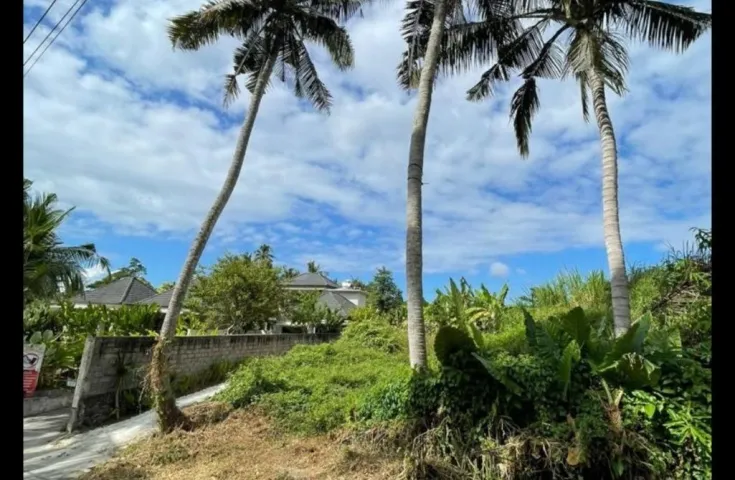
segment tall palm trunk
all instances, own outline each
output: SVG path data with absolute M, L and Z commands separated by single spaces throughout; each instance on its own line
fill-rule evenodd
M 631 324 L 628 283 L 626 272 L 623 248 L 620 231 L 618 193 L 617 146 L 612 123 L 608 111 L 605 94 L 605 85 L 603 80 L 597 72 L 593 71 L 589 73 L 593 105 L 601 139 L 602 153 L 602 197 L 604 238 L 611 278 L 612 303 L 614 322 L 614 329 L 616 337 L 620 336 L 628 330 Z
M 432 93 L 436 74 L 439 54 L 446 16 L 446 0 L 436 0 L 435 10 L 419 82 L 416 108 L 410 144 L 407 174 L 407 221 L 406 244 L 406 274 L 409 356 L 411 366 L 418 369 L 424 369 L 427 364 L 425 330 L 423 315 L 422 252 L 422 181 L 426 133 L 430 110 Z
M 249 141 L 262 99 L 275 62 L 275 54 L 263 66 L 255 85 L 245 121 L 241 128 L 230 168 L 220 192 L 203 222 L 199 232 L 195 238 L 175 285 L 158 341 L 154 349 L 149 378 L 160 429 L 164 432 L 170 431 L 174 428 L 188 426 L 188 421 L 176 406 L 174 394 L 171 388 L 168 372 L 168 358 L 170 344 L 175 335 L 178 317 L 182 308 L 183 301 L 196 267 L 211 234 L 236 185 L 243 163 Z

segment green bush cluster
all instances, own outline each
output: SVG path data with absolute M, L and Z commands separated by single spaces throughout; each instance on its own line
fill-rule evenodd
M 273 416 L 283 428 L 302 433 L 318 433 L 325 432 L 357 420 L 357 412 L 363 402 L 375 398 L 377 393 L 386 382 L 409 378 L 410 372 L 404 340 L 400 340 L 399 329 L 381 324 L 371 326 L 352 324 L 345 329 L 342 337 L 334 343 L 314 346 L 297 345 L 284 356 L 253 358 L 246 360 L 243 366 L 232 375 L 226 389 L 218 395 L 218 399 L 229 402 L 238 407 L 257 405 Z M 393 410 L 390 415 L 380 414 L 380 420 L 398 414 Z
M 415 374 L 407 366 L 405 333 L 377 312 L 359 309 L 335 344 L 297 347 L 284 357 L 251 360 L 236 372 L 220 398 L 239 406 L 259 405 L 284 428 L 304 433 L 322 432 L 337 428 L 373 429 L 401 424 L 412 433 L 400 448 L 410 456 L 414 477 L 456 474 L 460 478 L 678 478 L 711 478 L 711 287 L 708 253 L 702 249 L 670 256 L 659 265 L 631 270 L 631 297 L 635 316 L 639 318 L 627 335 L 615 340 L 612 335 L 608 283 L 596 272 L 584 278 L 573 271 L 533 290 L 514 305 L 504 305 L 504 295 L 473 289 L 464 281 L 449 286 L 428 309 L 427 317 L 434 325 L 430 347 L 430 369 Z

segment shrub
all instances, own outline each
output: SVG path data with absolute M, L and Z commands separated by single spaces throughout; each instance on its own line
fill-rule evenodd
M 363 406 L 376 399 L 376 393 L 391 380 L 399 381 L 411 377 L 404 343 L 400 341 L 398 331 L 392 327 L 379 323 L 369 324 L 351 324 L 346 328 L 342 338 L 331 344 L 296 346 L 283 356 L 255 358 L 247 361 L 233 374 L 227 387 L 216 398 L 228 402 L 237 407 L 257 405 L 274 418 L 278 425 L 287 430 L 303 433 L 319 433 L 328 431 L 358 420 L 361 414 L 357 413 L 370 411 L 372 407 Z M 388 418 L 389 414 L 378 414 L 379 419 Z M 371 416 L 363 414 L 362 421 Z
M 347 327 L 343 330 L 341 339 L 345 342 L 376 350 L 387 353 L 407 352 L 407 339 L 404 333 L 400 330 L 392 326 L 381 318 L 379 318 L 374 321 L 366 321 L 350 322 Z

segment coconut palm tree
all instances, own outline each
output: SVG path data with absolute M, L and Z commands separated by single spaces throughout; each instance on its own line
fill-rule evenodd
M 24 258 L 23 279 L 24 301 L 28 302 L 34 299 L 48 299 L 62 293 L 70 295 L 84 290 L 84 272 L 85 268 L 100 267 L 106 269 L 109 276 L 109 261 L 98 254 L 94 244 L 87 244 L 76 246 L 64 246 L 58 236 L 57 230 L 74 209 L 62 210 L 54 207 L 58 199 L 54 193 L 32 196 L 30 192 L 32 182 L 24 178 L 23 189 L 23 216 Z
M 326 276 L 329 274 L 323 270 L 319 264 L 312 260 L 307 263 L 307 272 L 310 273 L 317 273 Z
M 274 259 L 273 251 L 272 247 L 266 244 L 262 244 L 256 251 L 253 258 L 257 261 L 264 262 L 271 265 Z
M 415 368 L 421 369 L 426 367 L 426 347 L 423 311 L 422 202 L 422 182 L 425 145 L 433 88 L 437 74 L 444 70 L 447 74 L 462 70 L 477 62 L 488 61 L 499 43 L 508 40 L 518 26 L 515 21 L 499 22 L 496 18 L 510 12 L 510 3 L 506 0 L 465 1 L 459 0 L 412 0 L 408 2 L 401 30 L 408 47 L 398 68 L 398 80 L 403 88 L 417 88 L 417 100 L 409 148 L 407 176 L 406 235 L 406 277 L 409 354 L 410 363 Z M 482 10 L 485 16 L 486 25 L 492 25 L 490 38 L 485 38 L 484 49 L 476 45 L 475 26 L 466 13 L 470 10 Z M 462 48 L 480 52 L 486 56 L 469 59 L 455 52 L 462 52 Z
M 175 49 L 196 50 L 219 39 L 223 35 L 233 36 L 242 44 L 234 51 L 234 72 L 226 76 L 224 102 L 226 106 L 237 97 L 239 90 L 237 80 L 240 75 L 247 75 L 246 86 L 251 94 L 245 120 L 241 128 L 229 170 L 222 187 L 193 242 L 175 286 L 161 332 L 160 340 L 154 350 L 150 379 L 160 426 L 166 432 L 178 424 L 186 425 L 186 419 L 176 407 L 165 368 L 167 345 L 175 334 L 177 321 L 185 294 L 205 246 L 218 219 L 234 189 L 242 167 L 246 151 L 261 101 L 273 75 L 292 86 L 297 97 L 306 99 L 319 111 L 328 112 L 331 105 L 331 93 L 320 79 L 307 47 L 308 42 L 318 44 L 326 49 L 335 65 L 342 70 L 350 68 L 353 63 L 353 51 L 348 34 L 337 22 L 343 22 L 360 12 L 361 3 L 355 0 L 334 1 L 330 0 L 217 0 L 206 3 L 202 8 L 171 20 L 168 34 Z
M 541 78 L 562 79 L 572 75 L 580 86 L 582 111 L 585 121 L 588 117 L 588 92 L 591 98 L 602 146 L 602 198 L 604 237 L 611 278 L 612 301 L 615 333 L 619 336 L 628 330 L 631 323 L 628 286 L 619 222 L 617 146 L 613 127 L 607 106 L 606 88 L 619 95 L 624 94 L 628 60 L 624 39 L 644 42 L 653 47 L 681 53 L 711 27 L 711 14 L 696 12 L 692 8 L 650 0 L 536 0 L 531 3 L 519 6 L 514 17 L 534 22 L 501 50 L 497 63 L 484 73 L 480 81 L 468 91 L 468 99 L 475 101 L 490 97 L 495 82 L 508 80 L 512 71 L 519 71 L 523 82 L 512 97 L 511 112 L 519 150 L 523 157 L 527 157 L 533 116 L 539 107 L 536 79 Z M 544 33 L 553 25 L 553 33 L 544 40 Z M 468 49 L 464 54 L 469 57 L 475 54 Z M 490 36 L 490 24 L 485 35 Z

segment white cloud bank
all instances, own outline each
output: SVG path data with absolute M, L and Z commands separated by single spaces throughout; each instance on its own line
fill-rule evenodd
M 103 6 L 88 5 L 75 30 L 69 27 L 24 81 L 24 175 L 102 222 L 84 226 L 84 232 L 191 236 L 221 186 L 247 102 L 246 93 L 227 114 L 227 121 L 218 116 L 222 76 L 230 70 L 231 39 L 196 53 L 172 51 L 165 32 L 167 18 L 198 7 L 201 0 L 130 0 Z M 330 67 L 323 51 L 312 49 L 324 81 L 331 87 L 335 104 L 329 118 L 306 109 L 282 85 L 275 85 L 264 98 L 240 181 L 216 231 L 217 241 L 265 241 L 303 254 L 340 270 L 370 269 L 381 263 L 400 270 L 403 258 L 406 156 L 415 100 L 395 87 L 395 66 L 403 47 L 398 30 L 403 4 L 396 2 L 367 11 L 366 17 L 349 25 L 356 52 L 356 69 L 343 75 Z M 465 102 L 465 90 L 477 80 L 480 70 L 441 81 L 435 91 L 426 149 L 424 188 L 425 267 L 427 272 L 474 268 L 502 255 L 602 245 L 599 149 L 595 126 L 584 124 L 575 83 L 541 82 L 541 108 L 534 125 L 530 160 L 520 161 L 508 117 L 509 90 L 502 90 L 494 101 L 476 104 Z M 610 108 L 620 146 L 621 221 L 624 242 L 680 243 L 690 227 L 710 224 L 711 47 L 709 34 L 679 56 L 632 45 L 628 97 L 610 97 Z M 55 22 L 72 0 L 60 0 L 49 16 Z M 24 48 L 26 57 L 45 33 L 38 30 Z

